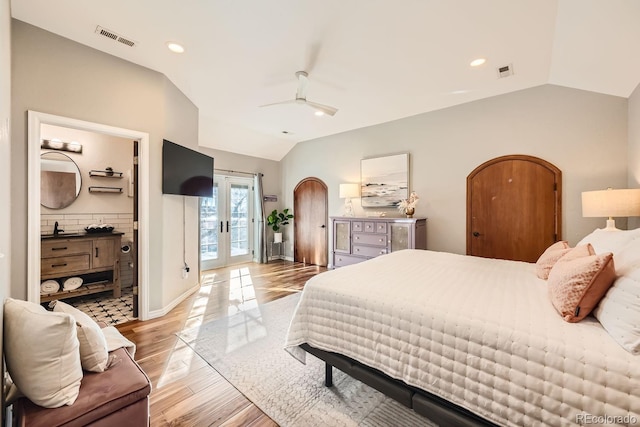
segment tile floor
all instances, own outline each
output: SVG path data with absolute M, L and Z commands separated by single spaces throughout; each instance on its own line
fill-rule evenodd
M 110 292 L 99 293 L 71 299 L 64 301 L 77 308 L 97 321 L 101 321 L 109 325 L 113 326 L 136 319 L 133 315 L 133 297 L 132 288 L 124 288 L 120 298 L 114 298 Z

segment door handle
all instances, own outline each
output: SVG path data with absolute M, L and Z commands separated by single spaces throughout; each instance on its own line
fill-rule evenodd
M 223 231 L 223 221 L 220 221 L 220 233 L 224 232 Z
M 226 231 L 228 234 L 229 230 L 229 221 L 226 221 Z
M 98 258 L 99 256 L 99 249 L 97 246 L 95 249 L 95 257 Z
M 481 234 L 478 232 L 476 231 L 472 233 L 474 237 L 479 237 Z

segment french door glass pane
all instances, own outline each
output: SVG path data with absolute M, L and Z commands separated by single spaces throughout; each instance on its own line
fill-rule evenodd
M 200 243 L 201 253 L 201 261 L 208 261 L 218 259 L 218 236 L 217 227 L 219 222 L 218 218 L 217 193 L 218 188 L 214 185 L 213 192 L 213 198 L 200 198 L 201 244 Z
M 248 185 L 236 184 L 232 184 L 230 190 L 230 232 L 231 256 L 245 255 L 249 253 L 249 189 Z

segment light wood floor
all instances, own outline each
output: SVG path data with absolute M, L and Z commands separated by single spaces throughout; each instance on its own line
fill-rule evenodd
M 147 321 L 135 321 L 117 326 L 121 333 L 137 344 L 136 360 L 152 381 L 152 390 L 150 400 L 151 426 L 273 426 L 277 424 L 263 413 L 178 338 L 175 334 L 185 329 L 271 301 L 301 290 L 308 279 L 327 269 L 320 267 L 282 261 L 275 261 L 268 264 L 251 263 L 204 272 L 199 291 L 180 304 L 164 317 Z

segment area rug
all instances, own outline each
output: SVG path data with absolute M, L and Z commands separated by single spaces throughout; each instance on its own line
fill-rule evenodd
M 334 386 L 330 388 L 324 386 L 324 363 L 310 354 L 306 359 L 306 366 L 286 352 L 283 347 L 290 320 L 300 295 L 294 294 L 247 311 L 206 323 L 198 327 L 182 331 L 178 336 L 209 364 L 258 407 L 282 427 L 339 426 L 435 426 L 435 424 L 372 388 L 334 369 Z

